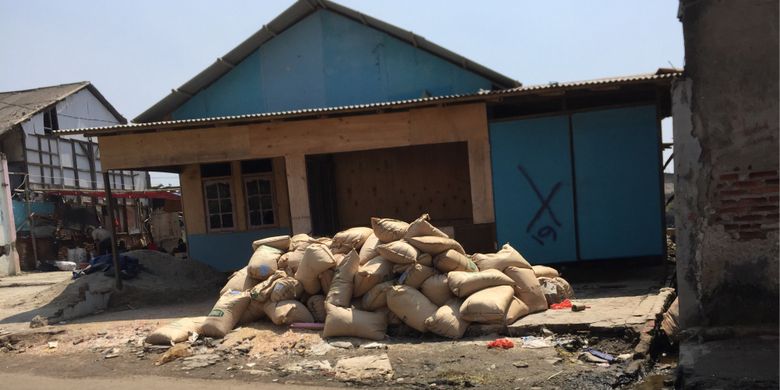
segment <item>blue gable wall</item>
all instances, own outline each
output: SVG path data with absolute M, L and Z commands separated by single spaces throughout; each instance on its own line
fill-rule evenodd
M 490 89 L 492 83 L 485 78 L 379 31 L 327 10 L 319 10 L 269 41 L 245 59 L 232 70 L 208 87 L 198 93 L 172 113 L 173 119 L 180 119 L 268 112 L 389 101 L 422 97 L 426 92 L 434 96 L 447 94 L 476 92 L 480 89 Z

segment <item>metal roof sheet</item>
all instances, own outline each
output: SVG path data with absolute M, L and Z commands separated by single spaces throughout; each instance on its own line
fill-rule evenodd
M 249 122 L 317 115 L 347 113 L 384 109 L 393 109 L 408 108 L 433 104 L 447 104 L 474 101 L 482 101 L 494 97 L 506 97 L 545 93 L 553 93 L 576 89 L 591 88 L 595 86 L 616 86 L 664 80 L 670 81 L 674 78 L 682 75 L 682 71 L 674 70 L 660 70 L 655 73 L 618 77 L 559 83 L 552 83 L 512 88 L 493 91 L 482 91 L 471 94 L 462 94 L 439 96 L 388 102 L 381 102 L 366 104 L 305 109 L 276 112 L 177 120 L 150 122 L 77 129 L 65 129 L 54 132 L 58 134 L 82 133 L 92 135 L 106 135 L 131 131 L 195 125 L 213 125 L 237 122 Z
M 262 28 L 194 77 L 176 89 L 135 118 L 133 122 L 146 122 L 158 120 L 184 103 L 197 93 L 224 75 L 258 48 L 277 35 L 319 9 L 327 9 L 379 30 L 483 76 L 502 88 L 521 86 L 521 83 L 433 43 L 413 33 L 328 0 L 299 0 Z

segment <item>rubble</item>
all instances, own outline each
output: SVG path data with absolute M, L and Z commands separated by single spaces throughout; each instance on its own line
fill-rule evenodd
M 357 381 L 357 382 L 381 379 L 388 380 L 393 377 L 394 372 L 387 354 L 363 356 L 358 357 L 342 359 L 336 362 L 334 369 L 336 379 L 343 381 Z

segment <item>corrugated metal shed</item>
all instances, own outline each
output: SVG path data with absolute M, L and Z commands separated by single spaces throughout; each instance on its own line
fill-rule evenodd
M 433 43 L 420 36 L 359 12 L 327 0 L 299 0 L 273 20 L 229 52 L 216 60 L 213 64 L 185 83 L 132 120 L 138 123 L 156 121 L 180 106 L 200 91 L 218 79 L 262 45 L 293 25 L 319 9 L 326 9 L 386 33 L 484 77 L 500 88 L 519 87 L 521 83 Z
M 614 87 L 658 81 L 669 80 L 682 75 L 682 71 L 660 69 L 654 73 L 611 78 L 607 78 L 561 83 L 554 83 L 512 88 L 494 91 L 482 91 L 472 94 L 449 95 L 397 101 L 335 107 L 330 107 L 243 115 L 151 122 L 77 129 L 65 129 L 54 132 L 58 134 L 71 134 L 106 135 L 154 129 L 185 127 L 193 126 L 222 125 L 238 122 L 254 122 L 268 120 L 275 120 L 318 115 L 328 115 L 366 112 L 384 109 L 400 109 L 436 105 L 442 105 L 467 102 L 482 101 L 493 98 L 540 94 L 552 94 L 579 89 L 592 89 L 596 87 Z
M 25 90 L 4 92 L 0 93 L 0 134 L 4 133 L 12 128 L 69 96 L 87 87 L 94 96 L 102 102 L 116 118 L 120 123 L 127 123 L 126 119 L 117 112 L 89 81 L 83 81 L 81 82 L 71 83 Z

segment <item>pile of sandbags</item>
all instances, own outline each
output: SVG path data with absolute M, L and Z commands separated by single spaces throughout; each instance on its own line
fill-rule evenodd
M 528 314 L 546 310 L 550 304 L 573 296 L 571 286 L 551 267 L 533 266 L 507 243 L 495 254 L 467 254 L 460 243 L 430 224 L 428 214 L 410 223 L 388 218 L 371 218 L 371 227 L 354 227 L 338 233 L 331 238 L 316 238 L 303 234 L 266 238 L 252 243 L 253 253 L 246 267 L 234 273 L 221 292 L 222 296 L 207 317 L 184 321 L 161 328 L 148 341 L 167 343 L 185 338 L 187 331 L 211 337 L 222 337 L 236 326 L 267 318 L 277 325 L 315 322 L 324 323 L 323 336 L 352 336 L 378 340 L 384 338 L 388 324 L 404 324 L 420 332 L 429 332 L 453 339 L 462 337 L 470 323 L 510 324 Z

